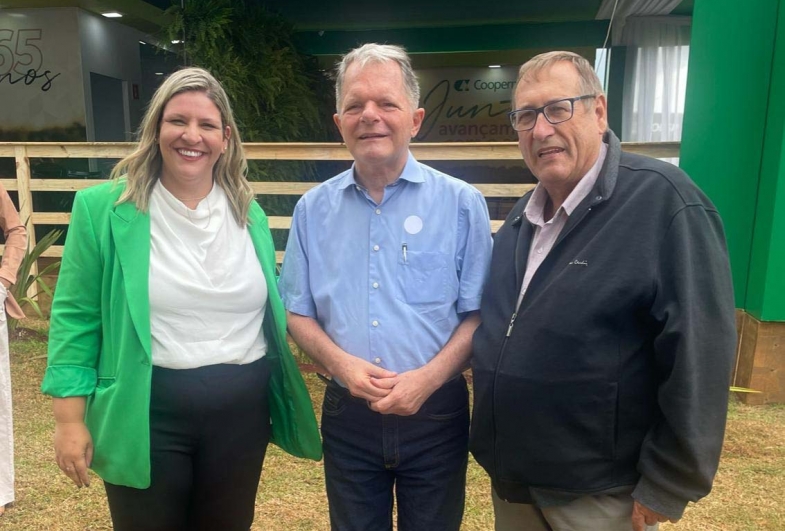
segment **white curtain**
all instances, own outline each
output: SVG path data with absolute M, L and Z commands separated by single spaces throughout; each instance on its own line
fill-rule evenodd
M 621 140 L 639 142 L 680 141 L 681 135 L 688 62 L 691 17 L 628 17 L 623 28 L 620 45 L 627 47 Z M 677 159 L 670 161 L 677 163 Z
M 660 15 L 667 15 L 683 1 L 681 0 L 603 0 L 601 5 L 595 18 L 598 20 L 605 19 L 610 19 L 613 15 L 612 32 L 612 45 L 616 46 L 620 44 L 624 27 L 627 19 L 631 17 L 653 16 Z

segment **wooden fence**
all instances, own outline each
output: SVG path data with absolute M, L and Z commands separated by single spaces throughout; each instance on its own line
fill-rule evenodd
M 63 212 L 34 212 L 33 207 L 33 193 L 62 192 L 77 191 L 106 181 L 103 180 L 31 178 L 30 158 L 65 159 L 71 158 L 88 159 L 118 159 L 130 154 L 135 147 L 134 143 L 0 143 L 0 157 L 15 158 L 16 178 L 1 176 L 0 182 L 8 190 L 18 190 L 21 219 L 27 223 L 30 248 L 35 244 L 35 225 L 68 225 L 71 213 Z M 516 161 L 522 163 L 516 142 L 503 143 L 417 143 L 411 145 L 411 151 L 419 161 Z M 351 160 L 351 156 L 343 144 L 335 143 L 245 143 L 244 147 L 247 158 L 256 160 L 323 161 Z M 318 182 L 288 182 L 253 182 L 252 187 L 257 194 L 301 196 Z M 660 158 L 679 157 L 679 142 L 658 143 L 623 143 L 623 150 Z M 518 198 L 532 188 L 533 184 L 474 184 L 486 198 Z M 272 229 L 289 229 L 291 222 L 291 216 L 269 216 L 269 224 Z M 61 257 L 63 246 L 51 246 L 42 257 Z M 491 225 L 494 232 L 502 225 L 503 219 L 491 219 Z M 284 253 L 278 251 L 277 258 L 280 264 Z

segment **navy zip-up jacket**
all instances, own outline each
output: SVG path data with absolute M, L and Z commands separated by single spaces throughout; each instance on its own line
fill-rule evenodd
M 533 277 L 516 315 L 515 305 L 525 271 L 533 229 L 522 214 L 531 192 L 519 201 L 496 236 L 490 273 L 481 304 L 482 323 L 475 334 L 473 347 L 474 403 L 470 449 L 491 478 L 499 497 L 512 502 L 532 503 L 531 488 L 574 496 L 618 490 L 621 486 L 635 486 L 633 496 L 642 504 L 669 517 L 680 518 L 686 504 L 708 494 L 718 465 L 724 433 L 730 378 L 736 347 L 734 300 L 725 239 L 719 214 L 707 197 L 675 166 L 650 158 L 621 152 L 619 140 L 609 130 L 604 137 L 609 149 L 595 187 L 571 215 L 548 256 Z

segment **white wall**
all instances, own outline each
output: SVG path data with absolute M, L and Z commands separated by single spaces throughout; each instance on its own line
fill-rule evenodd
M 76 8 L 55 8 L 51 9 L 21 9 L 0 11 L 0 130 L 13 131 L 23 128 L 29 131 L 40 131 L 63 127 L 71 127 L 75 124 L 85 125 L 83 78 L 79 48 L 79 37 Z

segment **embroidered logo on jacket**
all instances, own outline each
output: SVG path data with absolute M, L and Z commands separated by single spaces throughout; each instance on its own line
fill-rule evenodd
M 586 260 L 581 260 L 575 259 L 568 263 L 570 264 L 567 265 L 575 265 L 584 266 L 588 266 L 588 261 Z

